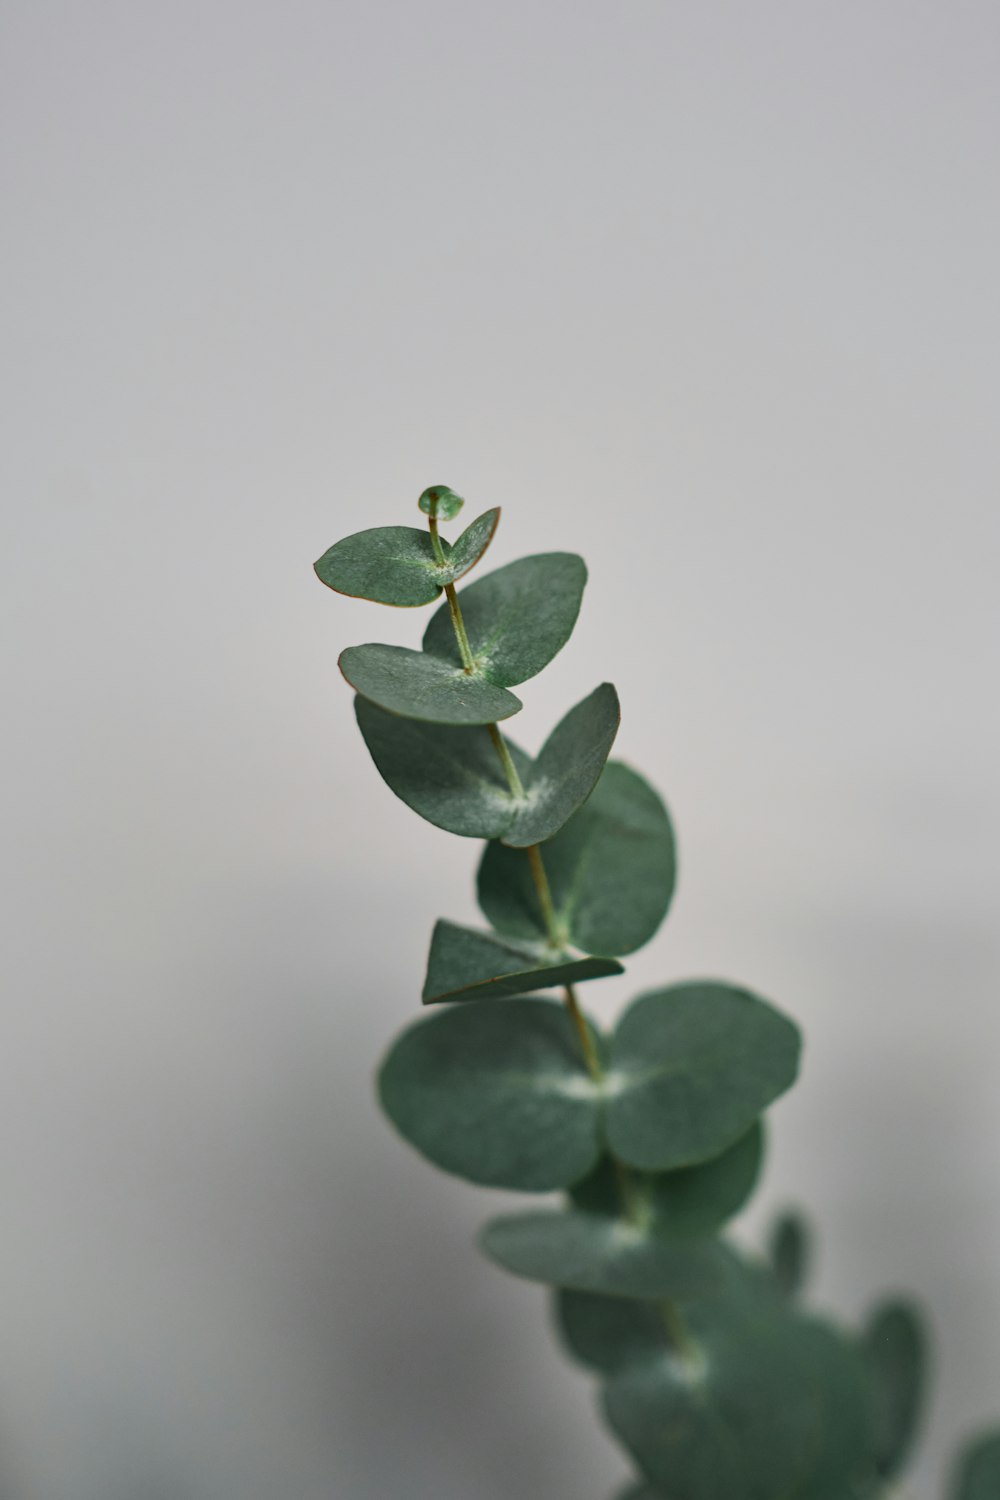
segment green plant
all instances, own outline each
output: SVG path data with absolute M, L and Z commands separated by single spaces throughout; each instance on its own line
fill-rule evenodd
M 583 1015 L 575 986 L 624 971 L 620 960 L 650 940 L 667 912 L 675 880 L 674 836 L 666 808 L 646 780 L 610 755 L 620 721 L 616 690 L 604 683 L 562 718 L 534 760 L 505 738 L 499 726 L 522 707 L 512 690 L 539 673 L 570 638 L 587 578 L 583 560 L 566 552 L 532 556 L 502 567 L 456 594 L 455 584 L 482 559 L 500 515 L 488 510 L 449 545 L 438 529 L 457 515 L 463 501 L 444 485 L 419 497 L 428 528 L 388 527 L 362 531 L 334 545 L 315 565 L 320 580 L 338 592 L 396 606 L 440 604 L 418 650 L 370 643 L 343 651 L 340 670 L 355 691 L 358 724 L 377 768 L 393 792 L 428 821 L 459 835 L 486 840 L 476 888 L 488 931 L 439 920 L 433 932 L 422 999 L 445 1008 L 402 1033 L 378 1075 L 382 1106 L 400 1133 L 435 1165 L 475 1183 L 531 1193 L 565 1192 L 564 1205 L 504 1215 L 487 1224 L 481 1240 L 487 1256 L 512 1273 L 554 1287 L 557 1323 L 569 1353 L 600 1377 L 604 1414 L 642 1476 L 621 1500 L 853 1500 L 885 1494 L 910 1456 L 923 1408 L 927 1343 L 917 1308 L 902 1298 L 881 1304 L 860 1334 L 845 1333 L 801 1309 L 799 1296 L 809 1253 L 805 1227 L 794 1215 L 780 1219 L 760 1260 L 735 1251 L 719 1234 L 754 1189 L 764 1151 L 762 1113 L 796 1079 L 800 1036 L 792 1021 L 746 989 L 717 981 L 676 984 L 638 997 L 607 1037 Z M 969 1450 L 955 1478 L 954 1500 L 1000 1496 L 1000 1439 L 988 1437 Z M 536 994 L 561 989 L 562 1001 Z

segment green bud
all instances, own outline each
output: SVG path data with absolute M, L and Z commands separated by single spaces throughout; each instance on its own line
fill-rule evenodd
M 426 489 L 421 495 L 418 502 L 419 509 L 427 515 L 440 521 L 448 521 L 456 517 L 464 504 L 464 500 L 446 485 L 435 485 Z

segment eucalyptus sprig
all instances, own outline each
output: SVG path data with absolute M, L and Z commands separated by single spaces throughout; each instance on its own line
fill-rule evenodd
M 806 1226 L 794 1215 L 775 1223 L 766 1256 L 747 1256 L 720 1236 L 755 1188 L 764 1153 L 763 1113 L 796 1079 L 801 1041 L 795 1023 L 750 990 L 717 979 L 678 983 L 640 995 L 606 1035 L 583 1012 L 575 986 L 624 971 L 620 960 L 650 941 L 669 909 L 677 871 L 673 828 L 662 800 L 641 774 L 611 755 L 621 717 L 616 690 L 606 682 L 565 713 L 533 758 L 500 730 L 523 706 L 513 690 L 539 674 L 570 638 L 588 577 L 582 559 L 564 551 L 529 556 L 455 590 L 484 557 L 501 515 L 488 509 L 449 543 L 439 529 L 457 517 L 464 501 L 445 485 L 434 485 L 418 498 L 427 526 L 365 529 L 333 545 L 314 566 L 321 581 L 339 593 L 406 608 L 439 602 L 418 650 L 383 643 L 349 647 L 339 656 L 366 746 L 389 788 L 425 820 L 458 835 L 486 841 L 476 882 L 484 929 L 438 920 L 432 937 L 421 999 L 442 1009 L 406 1029 L 385 1057 L 377 1080 L 382 1107 L 402 1136 L 436 1166 L 474 1183 L 533 1194 L 563 1192 L 562 1204 L 501 1215 L 487 1224 L 480 1240 L 486 1255 L 512 1274 L 553 1287 L 556 1323 L 568 1353 L 597 1376 L 606 1420 L 635 1463 L 640 1478 L 619 1500 L 860 1500 L 888 1494 L 910 1456 L 924 1406 L 927 1340 L 919 1310 L 906 1298 L 879 1304 L 862 1331 L 843 1331 L 804 1310 L 799 1299 L 808 1257 Z M 996 1500 L 1000 1493 L 1000 1437 L 985 1437 L 969 1449 L 956 1474 L 952 1500 Z

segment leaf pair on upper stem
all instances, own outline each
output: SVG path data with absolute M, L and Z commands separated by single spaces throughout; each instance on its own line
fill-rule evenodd
M 419 651 L 393 645 L 369 644 L 345 649 L 338 662 L 345 678 L 363 697 L 394 714 L 442 725 L 484 725 L 507 719 L 518 712 L 523 704 L 509 689 L 540 673 L 568 640 L 579 612 L 587 572 L 583 560 L 572 553 L 550 553 L 527 557 L 501 568 L 461 591 L 461 605 L 472 661 L 471 671 L 465 670 L 447 603 L 432 615 Z

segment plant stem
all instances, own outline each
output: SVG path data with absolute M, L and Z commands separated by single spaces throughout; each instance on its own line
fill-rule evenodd
M 501 762 L 512 794 L 515 798 L 524 799 L 525 793 L 523 785 L 505 740 L 496 722 L 486 726 L 495 749 Z
M 444 587 L 446 597 L 464 671 L 470 675 L 474 669 L 474 661 L 461 610 L 453 583 L 448 583 Z M 433 550 L 438 564 L 444 564 L 446 560 L 439 532 L 437 517 L 431 513 L 429 517 L 429 528 Z
M 534 844 L 525 849 L 549 942 L 555 949 L 565 948 L 565 935 L 560 927 L 540 845 Z M 599 1086 L 606 1077 L 597 1049 L 572 985 L 564 986 L 565 1005 L 577 1033 L 583 1058 L 592 1080 Z M 698 1351 L 675 1304 L 662 1300 L 658 1305 L 670 1344 L 681 1359 L 692 1362 Z M 464 669 L 468 674 L 474 670 L 474 660 L 454 584 L 446 584 L 445 591 L 454 631 Z M 640 1222 L 641 1210 L 635 1184 L 635 1173 L 612 1157 L 625 1218 L 634 1223 Z M 524 788 L 508 747 L 497 723 L 490 723 L 486 727 L 503 768 L 512 796 L 522 799 L 525 795 Z M 440 563 L 446 562 L 434 514 L 429 516 L 429 527 L 435 555 Z

